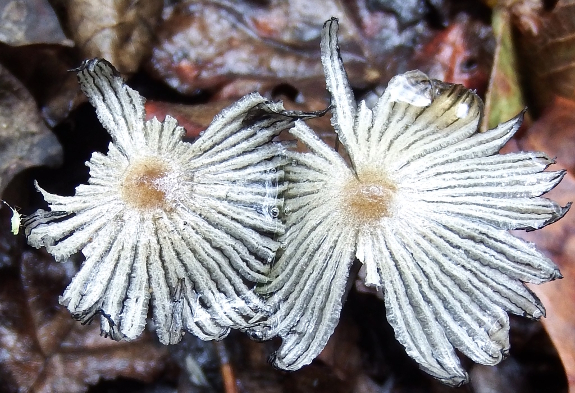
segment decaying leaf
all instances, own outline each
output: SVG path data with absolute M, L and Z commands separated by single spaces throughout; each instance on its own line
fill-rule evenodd
M 227 100 L 219 100 L 212 103 L 193 105 L 174 104 L 165 102 L 147 100 L 145 104 L 146 112 L 146 121 L 156 117 L 159 121 L 163 121 L 168 115 L 176 119 L 181 126 L 186 130 L 186 138 L 196 138 L 208 127 L 212 120 L 219 112 L 233 103 L 233 101 Z
M 78 65 L 78 55 L 73 48 L 53 45 L 28 45 L 30 46 L 7 47 L 0 49 L 0 61 L 27 89 L 34 98 L 43 119 L 50 127 L 54 127 L 63 121 L 77 105 L 86 101 L 77 83 L 75 75 L 68 71 Z
M 525 139 L 521 144 L 522 149 L 533 148 L 547 152 L 558 159 L 562 167 L 567 168 L 571 174 L 575 174 L 575 100 L 568 99 L 560 97 L 554 97 L 548 104 L 541 115 L 537 120 L 526 132 Z
M 61 27 L 58 19 L 48 0 L 7 0 L 0 3 L 0 41 L 12 45 L 49 44 L 57 44 L 71 46 L 74 44 L 72 40 L 67 39 Z
M 160 19 L 163 5 L 163 0 L 132 1 L 128 0 L 107 0 L 94 2 L 90 0 L 71 0 L 66 2 L 69 29 L 76 44 L 83 53 L 84 58 L 100 57 L 112 62 L 123 73 L 132 73 L 138 69 L 141 61 L 150 53 L 157 23 Z
M 159 45 L 154 50 L 151 61 L 154 72 L 172 86 L 181 92 L 191 93 L 198 89 L 222 85 L 238 78 L 265 80 L 271 78 L 288 80 L 312 78 L 321 75 L 321 66 L 314 53 L 307 50 L 293 50 L 269 39 L 265 41 L 252 34 L 240 15 L 225 8 L 209 2 L 180 3 L 163 24 L 159 32 Z M 262 22 L 253 19 L 252 23 L 263 30 Z M 264 30 L 263 34 L 270 34 Z
M 522 94 L 530 105 L 530 110 L 536 115 L 536 120 L 519 139 L 506 146 L 506 151 L 543 150 L 556 159 L 559 167 L 568 168 L 564 181 L 547 195 L 562 204 L 574 202 L 575 198 L 575 181 L 573 177 L 575 169 L 575 127 L 575 52 L 573 48 L 575 29 L 575 2 L 570 0 L 559 0 L 552 11 L 543 10 L 543 2 L 529 0 L 503 1 L 505 7 L 495 9 L 495 24 L 500 26 L 502 35 L 491 83 L 494 94 L 490 96 L 492 113 L 488 117 L 497 117 L 511 107 L 521 106 Z M 575 322 L 573 315 L 575 273 L 573 266 L 575 222 L 573 212 L 568 212 L 561 221 L 540 231 L 516 233 L 520 237 L 533 242 L 551 258 L 561 270 L 564 279 L 556 283 L 529 287 L 546 304 L 547 313 L 543 323 L 559 353 L 568 379 L 570 392 L 575 392 L 575 349 L 572 338 L 575 331 Z M 522 71 L 523 92 L 521 91 L 517 75 Z M 510 30 L 510 22 L 514 23 L 516 30 L 513 36 Z M 513 50 L 517 48 L 517 58 L 513 59 Z
M 276 313 L 252 331 L 258 338 L 282 337 L 283 341 L 274 358 L 274 364 L 282 369 L 295 370 L 311 362 L 324 347 L 338 321 L 351 264 L 355 257 L 365 265 L 367 285 L 383 291 L 388 321 L 394 329 L 397 339 L 426 372 L 450 385 L 464 384 L 468 378 L 455 352 L 456 348 L 477 363 L 492 365 L 499 363 L 509 352 L 509 312 L 537 319 L 544 315 L 544 306 L 522 283 L 543 283 L 561 277 L 557 266 L 531 245 L 512 236 L 508 229 L 538 229 L 560 219 L 569 209 L 541 196 L 557 185 L 566 173 L 544 171 L 553 161 L 543 153 L 527 152 L 504 155 L 496 154 L 520 127 L 522 114 L 484 133 L 476 133 L 483 109 L 480 97 L 461 86 L 430 79 L 418 70 L 394 77 L 372 111 L 362 101 L 357 105 L 345 73 L 337 44 L 337 19 L 330 19 L 324 26 L 321 47 L 327 86 L 332 98 L 332 123 L 350 158 L 350 165 L 324 143 L 301 120 L 289 131 L 308 146 L 310 153 L 286 153 L 296 165 L 285 165 L 287 186 L 285 193 L 286 233 L 278 239 L 283 245 L 271 272 L 272 282 L 258 288 Z
M 575 146 L 571 124 L 574 118 L 573 112 L 575 105 L 575 0 L 560 0 L 551 12 L 542 11 L 538 14 L 529 14 L 534 28 L 530 30 L 520 29 L 516 36 L 519 50 L 518 65 L 524 73 L 525 97 L 536 117 L 540 117 L 535 126 L 529 129 L 528 139 L 535 145 L 555 153 L 570 170 L 575 169 L 575 157 L 573 153 Z M 502 102 L 497 105 L 503 108 L 508 106 L 509 102 Z M 509 75 L 513 77 L 511 69 Z
M 344 21 L 340 41 L 341 53 L 348 67 L 348 74 L 353 87 L 370 90 L 375 84 L 386 83 L 396 73 L 427 65 L 436 53 L 437 42 L 444 37 L 462 36 L 467 40 L 464 53 L 460 53 L 460 43 L 455 43 L 457 59 L 464 61 L 461 70 L 455 69 L 456 77 L 466 77 L 472 88 L 484 86 L 492 54 L 489 50 L 484 53 L 490 37 L 485 37 L 490 27 L 478 21 L 467 23 L 462 17 L 459 22 L 451 17 L 441 22 L 449 26 L 444 31 L 432 29 L 429 24 L 430 15 L 452 15 L 450 3 L 441 1 L 425 2 L 411 2 L 402 12 L 392 11 L 393 5 L 386 1 L 356 0 L 348 2 L 315 0 L 311 2 L 298 0 L 286 2 L 277 0 L 263 2 L 202 0 L 181 2 L 171 7 L 159 29 L 158 38 L 149 67 L 154 74 L 179 91 L 190 95 L 203 88 L 218 92 L 221 97 L 234 98 L 255 90 L 269 97 L 279 85 L 288 85 L 297 91 L 297 102 L 306 104 L 309 99 L 325 98 L 321 85 L 321 67 L 318 60 L 317 44 L 325 15 L 334 15 Z M 430 56 L 411 58 L 418 52 L 429 52 Z M 449 52 L 449 43 L 442 42 L 441 48 Z M 428 43 L 427 51 L 419 47 Z M 440 68 L 434 63 L 434 72 Z M 473 26 L 471 33 L 466 25 Z M 435 42 L 429 42 L 435 36 Z
M 100 380 L 122 377 L 151 382 L 163 369 L 167 353 L 166 349 L 151 341 L 149 333 L 134 343 L 117 343 L 100 337 L 97 325 L 78 325 L 70 318 L 66 309 L 58 304 L 58 297 L 74 269 L 72 263 L 54 264 L 52 258 L 41 252 L 24 252 L 19 273 L 14 275 L 4 270 L 0 277 L 0 352 L 2 356 L 0 363 L 0 391 L 57 392 L 85 392 L 87 388 Z
M 515 49 L 513 41 L 510 11 L 502 7 L 498 7 L 493 10 L 492 22 L 496 41 L 496 45 L 494 62 L 489 81 L 489 85 L 485 101 L 485 115 L 482 121 L 481 130 L 483 132 L 494 127 L 513 116 L 525 108 L 525 103 L 522 92 L 519 77 Z M 529 119 L 524 126 L 529 124 Z
M 173 7 L 170 14 L 159 29 L 159 43 L 154 49 L 150 64 L 154 73 L 180 92 L 191 93 L 204 88 L 214 90 L 232 83 L 227 89 L 226 97 L 237 96 L 256 89 L 263 93 L 283 83 L 295 87 L 301 94 L 300 101 L 304 101 L 308 95 L 316 95 L 320 91 L 321 71 L 317 47 L 321 29 L 326 14 L 335 15 L 345 20 L 348 27 L 343 28 L 341 41 L 342 53 L 348 64 L 350 79 L 360 87 L 376 82 L 383 72 L 390 68 L 394 51 L 399 47 L 401 53 L 412 49 L 416 29 L 406 28 L 400 32 L 395 16 L 391 13 L 375 12 L 383 17 L 381 25 L 369 20 L 362 21 L 361 26 L 354 27 L 354 17 L 366 17 L 370 12 L 365 3 L 344 5 L 336 1 L 269 1 L 261 4 L 249 1 L 213 1 L 205 0 L 197 2 L 182 2 Z M 373 66 L 366 60 L 368 55 L 376 59 Z
M 575 212 L 569 211 L 563 220 L 543 230 L 519 234 L 524 238 L 535 243 L 541 249 L 560 267 L 564 279 L 553 285 L 548 284 L 529 287 L 546 303 L 547 313 L 543 323 L 562 360 L 569 383 L 569 392 L 575 392 L 575 343 L 573 339 L 575 332 L 575 319 L 573 309 L 575 302 Z M 561 184 L 547 195 L 561 203 L 575 202 L 575 164 L 573 157 L 575 134 L 575 102 L 562 98 L 556 98 L 547 106 L 542 115 L 527 132 L 524 138 L 518 141 L 517 150 L 534 149 L 544 149 L 555 156 L 559 166 L 565 166 L 570 169 Z
M 42 165 L 54 166 L 60 164 L 62 156 L 62 149 L 56 138 L 43 122 L 38 112 L 35 102 L 30 94 L 19 81 L 0 65 L 0 194 L 15 175 L 26 168 Z
M 530 14 L 530 18 L 533 29 L 527 31 L 520 29 L 517 40 L 518 53 L 524 77 L 524 83 L 527 88 L 526 95 L 531 108 L 536 116 L 540 115 L 546 106 L 557 96 L 575 101 L 575 0 L 560 0 L 551 12 L 542 11 L 538 14 Z
M 483 96 L 489 81 L 489 76 L 493 63 L 494 41 L 492 30 L 490 26 L 485 25 L 482 21 L 464 14 L 460 14 L 451 21 L 449 25 L 435 34 L 421 49 L 417 51 L 409 64 L 414 69 L 418 69 L 426 74 L 431 78 L 451 83 L 461 84 L 469 89 L 475 90 L 479 96 Z M 510 118 L 519 112 L 522 108 L 506 118 Z

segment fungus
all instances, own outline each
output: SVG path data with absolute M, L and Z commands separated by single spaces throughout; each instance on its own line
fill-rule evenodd
M 271 282 L 257 288 L 275 312 L 268 320 L 250 331 L 256 338 L 267 339 L 279 335 L 284 340 L 274 356 L 274 364 L 281 369 L 295 370 L 311 362 L 325 346 L 338 321 L 351 264 L 356 258 L 363 263 L 367 284 L 383 292 L 388 320 L 398 340 L 426 372 L 450 385 L 460 385 L 468 380 L 467 374 L 460 364 L 455 348 L 478 363 L 492 365 L 502 360 L 509 350 L 509 312 L 536 319 L 544 315 L 544 306 L 522 283 L 541 283 L 562 277 L 557 267 L 531 244 L 513 237 L 508 229 L 538 229 L 561 218 L 568 209 L 540 196 L 557 185 L 564 176 L 564 171 L 543 171 L 553 162 L 544 153 L 524 152 L 501 155 L 497 153 L 521 125 L 522 114 L 484 133 L 477 133 L 483 107 L 479 96 L 461 86 L 432 80 L 419 71 L 407 72 L 392 79 L 372 111 L 363 101 L 357 105 L 347 79 L 337 44 L 338 19 L 331 19 L 324 25 L 321 43 L 322 61 L 332 102 L 332 124 L 349 155 L 350 165 L 335 151 L 326 145 L 301 120 L 289 131 L 309 148 L 309 153 L 287 152 L 290 164 L 285 167 L 285 179 L 289 184 L 283 195 L 286 231 L 279 239 L 282 244 L 270 273 Z
M 273 237 L 283 231 L 283 226 L 275 216 L 281 202 L 277 196 L 283 174 L 277 146 L 269 141 L 281 130 L 290 127 L 297 115 L 283 110 L 281 103 L 270 103 L 258 94 L 250 94 L 220 113 L 194 144 L 181 141 L 184 131 L 170 115 L 161 123 L 155 118 L 145 122 L 144 98 L 127 86 L 111 64 L 104 60 L 87 60 L 77 71 L 80 85 L 94 107 L 100 121 L 113 138 L 107 154 L 94 153 L 87 163 L 91 175 L 88 184 L 77 186 L 75 196 L 67 197 L 50 194 L 36 185 L 49 205 L 50 211 L 39 210 L 24 221 L 29 244 L 38 248 L 43 246 L 60 262 L 81 249 L 86 258 L 81 268 L 60 298 L 60 303 L 68 308 L 75 319 L 87 323 L 97 314 L 101 314 L 101 332 L 117 340 L 133 340 L 144 330 L 150 297 L 153 305 L 153 318 L 160 341 L 165 344 L 178 342 L 185 329 L 203 339 L 220 339 L 232 328 L 244 329 L 265 310 L 264 304 L 247 282 L 265 282 L 268 268 L 278 246 Z

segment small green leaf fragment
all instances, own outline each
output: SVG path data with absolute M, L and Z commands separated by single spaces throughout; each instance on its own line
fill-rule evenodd
M 497 43 L 494 59 L 494 63 L 486 96 L 485 103 L 485 112 L 481 127 L 481 133 L 493 128 L 499 124 L 515 116 L 525 108 L 525 103 L 520 84 L 512 32 L 509 9 L 497 7 L 493 10 L 493 15 L 492 24 Z
M 18 235 L 21 223 L 21 221 L 22 217 L 18 211 L 10 206 L 7 202 L 3 201 L 2 202 L 12 211 L 11 224 L 11 231 L 14 235 Z

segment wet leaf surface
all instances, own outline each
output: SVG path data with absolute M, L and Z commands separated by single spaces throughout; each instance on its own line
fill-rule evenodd
M 540 10 L 529 1 L 523 9 L 511 9 L 517 30 L 516 41 L 527 101 L 532 105 L 537 119 L 515 143 L 509 150 L 541 150 L 556 158 L 556 168 L 566 168 L 567 173 L 561 184 L 547 195 L 563 204 L 575 201 L 575 159 L 573 153 L 575 146 L 575 93 L 575 52 L 573 46 L 575 31 L 575 2 L 571 0 L 559 0 L 552 10 Z M 519 235 L 533 242 L 548 254 L 560 268 L 564 278 L 555 284 L 530 287 L 541 299 L 546 306 L 547 316 L 543 323 L 556 347 L 561 358 L 568 378 L 570 392 L 575 392 L 575 346 L 572 339 L 575 329 L 575 319 L 573 315 L 573 305 L 575 301 L 575 272 L 573 268 L 575 261 L 575 213 L 572 209 L 562 220 L 542 230 Z
M 482 97 L 485 93 L 492 65 L 495 42 L 491 28 L 481 21 L 461 13 L 449 26 L 439 32 L 416 53 L 412 62 L 413 68 L 417 68 L 424 72 L 430 77 L 448 82 L 461 84 L 470 89 L 474 89 Z
M 236 13 L 229 4 L 227 7 L 208 2 L 182 3 L 176 6 L 159 30 L 159 45 L 154 49 L 151 61 L 152 70 L 170 85 L 181 92 L 192 93 L 199 89 L 220 87 L 237 79 L 258 80 L 270 89 L 269 85 L 264 82 L 269 79 L 289 81 L 297 86 L 297 82 L 317 78 L 322 72 L 321 65 L 317 57 L 319 34 L 324 17 L 317 17 L 311 29 L 310 43 L 299 43 L 298 47 L 290 48 L 286 42 L 279 42 L 274 35 L 274 31 L 282 32 L 282 22 L 287 21 L 287 14 L 275 19 L 270 15 L 270 23 L 265 23 L 263 12 L 258 12 L 247 7 L 248 3 L 244 5 L 246 14 Z M 246 91 L 253 90 L 254 82 L 229 88 L 225 95 L 241 96 Z
M 256 88 L 262 93 L 271 92 L 274 86 L 285 84 L 295 87 L 299 92 L 298 101 L 302 103 L 318 94 L 323 87 L 321 80 L 322 71 L 318 56 L 319 34 L 327 14 L 341 19 L 340 44 L 350 79 L 356 86 L 364 88 L 372 84 L 386 83 L 393 75 L 408 68 L 408 61 L 418 44 L 424 42 L 434 35 L 424 17 L 437 10 L 421 2 L 405 8 L 399 13 L 390 11 L 388 2 L 358 0 L 343 4 L 335 1 L 300 1 L 234 2 L 205 0 L 198 2 L 182 2 L 167 10 L 167 16 L 159 29 L 159 42 L 154 49 L 149 67 L 155 75 L 180 92 L 191 94 L 201 89 L 221 90 L 224 97 L 238 97 Z M 411 23 L 402 24 L 407 18 Z
M 62 152 L 61 147 L 56 138 L 44 124 L 37 110 L 35 102 L 30 94 L 19 81 L 4 68 L 0 65 L 0 194 L 13 177 L 21 171 L 32 166 L 47 165 L 53 166 L 60 163 Z
M 575 135 L 575 101 L 564 98 L 558 96 L 554 98 L 543 112 L 540 118 L 526 131 L 525 140 L 520 145 L 522 149 L 533 149 L 547 152 L 551 157 L 556 157 L 557 161 L 557 166 L 568 170 L 572 177 L 575 173 Z M 571 201 L 575 200 L 573 197 Z

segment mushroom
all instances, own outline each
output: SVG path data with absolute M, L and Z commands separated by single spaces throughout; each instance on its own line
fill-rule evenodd
M 522 283 L 542 283 L 562 277 L 557 267 L 531 244 L 511 236 L 509 229 L 538 229 L 561 218 L 568 209 L 540 196 L 557 185 L 565 175 L 565 171 L 544 171 L 553 161 L 543 153 L 524 152 L 501 155 L 497 153 L 521 125 L 522 114 L 484 133 L 477 133 L 484 106 L 477 95 L 461 86 L 430 79 L 417 70 L 394 77 L 372 110 L 364 102 L 356 103 L 341 60 L 337 43 L 338 19 L 331 19 L 324 24 L 321 42 L 321 56 L 332 103 L 332 124 L 349 156 L 349 164 L 335 151 L 322 142 L 304 122 L 298 120 L 290 132 L 308 147 L 308 153 L 286 152 L 290 163 L 284 169 L 288 188 L 283 192 L 286 232 L 279 239 L 282 245 L 270 272 L 271 282 L 257 287 L 275 313 L 264 322 L 249 331 L 261 340 L 280 335 L 283 341 L 273 360 L 275 367 L 293 371 L 311 362 L 324 347 L 338 322 L 351 265 L 356 257 L 364 265 L 366 284 L 383 292 L 388 320 L 398 340 L 426 372 L 450 385 L 459 385 L 469 380 L 454 349 L 482 364 L 493 365 L 501 361 L 509 350 L 509 312 L 537 319 L 544 315 L 544 306 Z
M 85 323 L 100 313 L 102 334 L 117 340 L 133 340 L 143 332 L 151 297 L 156 331 L 162 344 L 178 343 L 185 329 L 205 340 L 222 338 L 233 328 L 244 330 L 267 311 L 264 303 L 253 291 L 251 282 L 266 282 L 269 263 L 274 257 L 279 244 L 272 238 L 283 232 L 283 225 L 276 217 L 282 202 L 278 197 L 282 184 L 284 158 L 279 154 L 282 147 L 270 141 L 276 134 L 292 125 L 298 114 L 284 111 L 281 103 L 272 103 L 255 93 L 246 96 L 217 115 L 199 139 L 192 144 L 182 141 L 184 131 L 170 115 L 161 123 L 155 118 L 145 122 L 144 99 L 126 84 L 110 63 L 103 59 L 86 60 L 77 71 L 80 85 L 94 107 L 100 121 L 113 138 L 107 154 L 94 153 L 87 163 L 91 171 L 88 184 L 79 185 L 74 196 L 68 197 L 50 194 L 36 185 L 49 205 L 50 211 L 39 210 L 24 220 L 28 243 L 36 248 L 44 247 L 60 262 L 81 249 L 86 258 L 81 268 L 60 298 L 60 303 L 69 309 L 74 318 Z

